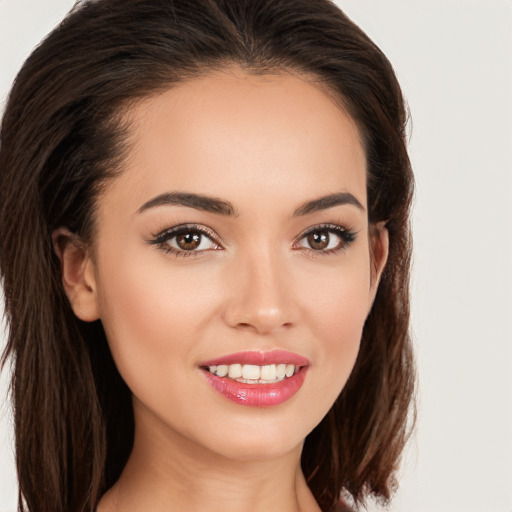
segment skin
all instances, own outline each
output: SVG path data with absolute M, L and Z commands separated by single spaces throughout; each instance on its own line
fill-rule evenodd
M 95 246 L 84 251 L 63 228 L 54 234 L 55 247 L 62 263 L 64 285 L 76 315 L 87 322 L 101 318 L 119 371 L 132 391 L 136 428 L 134 450 L 120 479 L 101 501 L 97 511 L 257 511 L 279 510 L 283 512 L 320 511 L 299 468 L 303 440 L 328 411 L 348 379 L 358 352 L 363 324 L 370 309 L 387 255 L 387 229 L 378 224 L 375 237 L 370 239 L 367 218 L 365 156 L 357 126 L 324 89 L 307 78 L 286 73 L 256 76 L 234 68 L 211 73 L 139 102 L 126 114 L 131 126 L 131 142 L 122 173 L 107 185 L 99 200 Z M 311 360 L 302 389 L 285 403 L 270 407 L 247 407 L 228 400 L 210 387 L 198 365 L 202 361 L 245 350 L 269 351 L 287 349 Z M 166 245 L 151 244 L 155 234 L 182 223 L 204 226 L 214 235 L 188 258 L 164 251 Z M 141 206 L 161 194 L 176 191 L 200 194 L 230 202 L 237 213 L 229 216 L 174 204 L 163 204 L 140 211 Z M 337 234 L 329 233 L 330 244 L 340 250 L 328 252 L 312 248 L 303 232 L 327 223 L 355 232 L 355 241 L 344 244 Z M 292 216 L 302 204 L 332 193 L 350 193 L 361 205 L 341 204 L 303 215 Z

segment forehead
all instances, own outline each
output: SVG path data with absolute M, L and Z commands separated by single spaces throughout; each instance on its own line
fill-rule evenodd
M 130 146 L 123 171 L 113 187 L 130 187 L 139 202 L 166 191 L 191 191 L 242 202 L 256 194 L 278 198 L 285 192 L 296 196 L 298 202 L 313 197 L 347 190 L 356 195 L 362 204 L 366 205 L 366 161 L 360 135 L 356 125 L 326 88 L 306 77 L 283 72 L 264 75 L 248 74 L 238 68 L 210 73 L 184 82 L 164 92 L 140 101 L 127 112 L 130 129 Z

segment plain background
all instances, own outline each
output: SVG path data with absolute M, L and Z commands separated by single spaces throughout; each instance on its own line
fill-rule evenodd
M 409 103 L 412 119 L 410 150 L 417 183 L 414 217 L 415 249 L 413 284 L 413 329 L 420 377 L 418 429 L 406 455 L 402 469 L 401 487 L 390 509 L 394 512 L 512 512 L 512 0 L 338 0 L 339 6 L 370 35 L 392 61 Z M 16 73 L 32 48 L 63 16 L 72 5 L 73 0 L 0 0 L 0 110 Z M 16 488 L 9 406 L 6 400 L 7 376 L 2 374 L 0 389 L 0 512 L 15 512 Z

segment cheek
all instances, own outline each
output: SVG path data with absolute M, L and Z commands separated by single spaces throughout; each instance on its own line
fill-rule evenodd
M 370 266 L 368 251 L 364 243 L 355 248 L 344 257 L 327 265 L 317 265 L 307 271 L 300 269 L 295 278 L 300 289 L 295 291 L 297 295 L 303 298 L 301 305 L 304 319 L 314 332 L 316 338 L 335 352 L 342 349 L 344 344 L 358 344 L 363 325 L 371 305 Z
M 345 385 L 353 369 L 359 350 L 363 327 L 371 305 L 369 262 L 365 257 L 355 265 L 347 265 L 334 272 L 317 274 L 314 284 L 309 286 L 307 300 L 302 309 L 304 317 L 311 330 L 315 342 L 312 372 L 311 389 L 312 396 L 322 397 L 317 403 L 319 417 L 325 415 Z
M 208 281 L 201 273 L 178 273 L 154 263 L 147 256 L 138 258 L 136 252 L 132 250 L 130 258 L 117 259 L 114 266 L 109 267 L 105 265 L 100 271 L 99 301 L 102 320 L 112 354 L 122 376 L 134 393 L 138 394 L 139 387 L 148 382 L 148 377 L 154 378 L 160 375 L 168 379 L 171 372 L 180 365 L 184 366 L 191 362 L 194 346 L 193 342 L 200 327 L 198 319 L 205 320 L 210 294 L 207 289 Z
M 322 331 L 319 335 L 319 339 L 323 339 L 324 349 L 319 359 L 326 374 L 330 375 L 333 382 L 333 395 L 337 396 L 348 379 L 356 360 L 359 350 L 362 332 L 368 309 L 368 294 L 359 289 L 352 292 L 348 289 L 333 297 L 331 307 L 326 303 L 323 312 L 324 323 Z

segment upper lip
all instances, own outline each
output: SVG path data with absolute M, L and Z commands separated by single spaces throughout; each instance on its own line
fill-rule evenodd
M 239 363 L 240 364 L 249 364 L 262 366 L 274 364 L 292 364 L 296 366 L 306 366 L 310 365 L 310 360 L 295 353 L 284 350 L 272 350 L 270 351 L 246 351 L 230 354 L 206 361 L 200 363 L 199 366 L 205 367 L 212 366 L 227 365 Z

